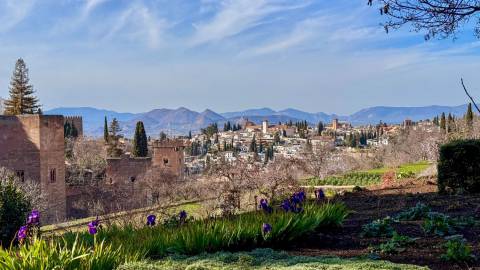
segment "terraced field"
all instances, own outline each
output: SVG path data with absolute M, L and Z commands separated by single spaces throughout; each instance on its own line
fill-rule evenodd
M 352 172 L 337 176 L 331 176 L 321 179 L 314 177 L 306 179 L 305 183 L 306 185 L 317 186 L 331 185 L 336 186 L 368 186 L 377 184 L 381 183 L 382 179 L 382 175 L 388 171 L 395 171 L 397 179 L 411 178 L 416 176 L 419 173 L 426 169 L 430 164 L 426 162 L 420 162 L 418 163 L 405 164 L 397 168 L 390 168 L 386 167 L 364 171 Z

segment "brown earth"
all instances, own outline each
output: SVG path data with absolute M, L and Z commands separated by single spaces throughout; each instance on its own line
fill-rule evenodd
M 369 223 L 374 220 L 388 216 L 392 216 L 421 202 L 427 204 L 434 211 L 444 213 L 453 217 L 473 217 L 480 222 L 480 195 L 440 195 L 436 193 L 436 183 L 430 180 L 415 180 L 403 180 L 387 188 L 373 187 L 363 191 L 352 193 L 347 193 L 334 199 L 343 202 L 353 211 L 344 223 L 343 227 L 326 232 L 318 232 L 303 238 L 293 244 L 290 249 L 290 254 L 314 256 L 321 255 L 332 255 L 342 257 L 368 256 L 372 254 L 369 247 L 388 241 L 388 238 L 363 238 L 359 236 L 362 230 L 362 225 Z M 478 260 L 468 263 L 461 263 L 457 264 L 444 261 L 440 257 L 445 251 L 444 244 L 446 240 L 441 237 L 426 235 L 421 227 L 422 221 L 402 222 L 393 226 L 399 234 L 419 238 L 412 246 L 407 247 L 405 251 L 395 255 L 380 255 L 380 259 L 388 260 L 394 262 L 427 266 L 433 269 L 480 269 L 480 226 L 476 226 L 460 231 L 468 242 Z

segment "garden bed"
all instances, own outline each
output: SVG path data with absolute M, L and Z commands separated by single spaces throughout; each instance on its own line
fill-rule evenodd
M 338 198 L 348 206 L 353 212 L 345 222 L 343 227 L 326 232 L 319 232 L 297 241 L 290 249 L 290 254 L 315 256 L 320 255 L 333 255 L 346 258 L 360 256 L 372 256 L 371 248 L 387 241 L 391 238 L 383 237 L 361 238 L 362 226 L 372 221 L 389 216 L 393 216 L 400 212 L 421 202 L 431 207 L 432 211 L 444 213 L 452 217 L 474 217 L 478 222 L 480 218 L 480 196 L 444 196 L 436 193 L 437 187 L 433 182 L 409 179 L 398 183 L 394 186 L 384 189 L 378 187 L 373 190 L 347 194 Z M 441 257 L 445 252 L 445 237 L 427 235 L 422 228 L 422 221 L 403 221 L 392 225 L 399 234 L 418 238 L 412 246 L 407 247 L 404 251 L 394 255 L 384 255 L 380 254 L 380 258 L 394 262 L 428 266 L 432 269 L 468 269 L 468 267 L 480 267 L 479 260 L 466 263 L 453 263 L 444 261 Z M 474 254 L 479 258 L 480 252 L 480 228 L 476 226 L 471 226 L 458 231 L 466 239 Z

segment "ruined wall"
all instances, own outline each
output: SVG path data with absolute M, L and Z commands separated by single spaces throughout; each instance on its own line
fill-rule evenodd
M 15 172 L 20 178 L 31 179 L 39 183 L 42 195 L 46 198 L 47 206 L 46 212 L 43 215 L 42 222 L 45 224 L 64 220 L 66 215 L 65 176 L 64 143 L 64 121 L 63 116 L 27 115 L 20 116 L 0 116 L 0 166 L 5 167 Z

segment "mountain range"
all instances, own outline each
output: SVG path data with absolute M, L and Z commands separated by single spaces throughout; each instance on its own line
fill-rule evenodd
M 105 116 L 110 122 L 114 117 L 119 121 L 124 135 L 132 137 L 137 121 L 143 121 L 147 134 L 156 138 L 161 131 L 171 135 L 186 134 L 190 131 L 195 132 L 213 123 L 217 123 L 221 129 L 224 123 L 228 121 L 235 123 L 241 122 L 247 119 L 258 124 L 265 119 L 272 123 L 292 121 L 301 121 L 305 120 L 311 124 L 316 124 L 320 121 L 330 123 L 335 117 L 342 121 L 347 121 L 355 125 L 377 124 L 381 121 L 393 124 L 400 123 L 407 118 L 414 121 L 430 119 L 444 112 L 462 117 L 466 110 L 467 104 L 456 106 L 437 106 L 411 107 L 394 107 L 380 106 L 363 109 L 350 115 L 339 115 L 320 112 L 312 113 L 290 108 L 284 110 L 276 111 L 269 108 L 249 109 L 243 111 L 220 113 L 207 109 L 202 112 L 198 112 L 182 107 L 175 109 L 157 109 L 142 113 L 124 113 L 88 107 L 63 107 L 45 111 L 44 114 L 59 114 L 69 116 L 82 116 L 84 124 L 84 134 L 91 136 L 102 136 Z

